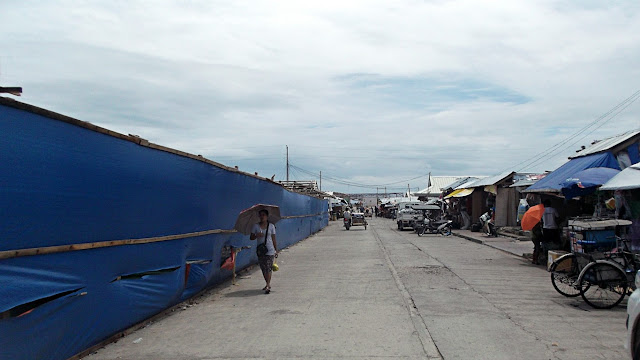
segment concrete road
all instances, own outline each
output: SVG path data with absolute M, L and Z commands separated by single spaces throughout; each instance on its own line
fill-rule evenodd
M 236 286 L 224 285 L 197 299 L 198 304 L 176 312 L 92 354 L 87 359 L 339 358 L 476 359 L 627 359 L 622 345 L 625 333 L 625 303 L 614 310 L 593 310 L 580 300 L 561 297 L 551 286 L 548 273 L 543 268 L 531 266 L 523 259 L 493 248 L 455 237 L 430 236 L 419 237 L 409 232 L 398 232 L 391 220 L 373 218 L 367 231 L 360 227 L 345 231 L 339 222 L 332 222 L 327 229 L 283 252 L 280 258 L 281 271 L 274 273 L 273 290 L 268 296 L 259 290 L 264 284 L 258 271 L 254 270 Z

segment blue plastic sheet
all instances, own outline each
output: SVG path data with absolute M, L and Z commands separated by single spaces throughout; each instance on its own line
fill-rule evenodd
M 282 216 L 304 216 L 281 220 L 277 225 L 278 247 L 286 247 L 322 229 L 328 222 L 327 201 L 291 192 L 274 183 L 175 154 L 146 147 L 3 103 L 0 109 L 0 251 L 114 240 L 155 237 L 216 229 L 232 229 L 238 212 L 257 203 L 280 205 Z M 0 260 L 0 330 L 0 359 L 65 359 L 229 277 L 231 272 L 219 270 L 222 246 L 256 245 L 248 237 L 236 234 L 213 234 L 175 240 L 134 245 L 127 245 Z M 258 261 L 252 249 L 239 252 L 236 262 L 239 269 Z M 19 315 L 30 304 L 39 304 L 26 313 Z
M 603 167 L 596 167 L 583 170 L 575 174 L 570 178 L 561 183 L 562 188 L 562 192 L 566 199 L 571 199 L 575 197 L 588 195 L 595 192 L 597 188 L 605 183 L 620 172 L 620 170 Z
M 627 152 L 629 156 L 631 164 L 635 164 L 639 162 L 640 162 L 640 144 L 636 143 L 631 145 L 627 147 Z
M 597 167 L 603 167 L 621 170 L 616 159 L 610 152 L 606 152 L 572 159 L 547 175 L 545 177 L 526 189 L 525 192 L 560 192 L 562 188 L 561 184 L 579 172 L 586 169 Z

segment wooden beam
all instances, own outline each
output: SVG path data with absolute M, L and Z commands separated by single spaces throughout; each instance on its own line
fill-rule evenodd
M 83 250 L 126 245 L 132 245 L 149 243 L 167 241 L 207 235 L 212 234 L 225 234 L 238 232 L 235 230 L 229 230 L 216 229 L 212 230 L 156 237 L 131 239 L 105 241 L 97 242 L 73 244 L 34 248 L 29 248 L 13 250 L 0 251 L 0 260 L 17 257 L 40 255 Z
M 20 96 L 22 92 L 22 87 L 0 87 L 0 93 L 8 93 L 16 96 Z

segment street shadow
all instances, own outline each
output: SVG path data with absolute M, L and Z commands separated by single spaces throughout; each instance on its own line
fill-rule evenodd
M 243 298 L 261 295 L 264 295 L 264 291 L 260 289 L 253 289 L 249 290 L 244 290 L 232 292 L 228 293 L 223 296 L 227 297 L 232 297 Z

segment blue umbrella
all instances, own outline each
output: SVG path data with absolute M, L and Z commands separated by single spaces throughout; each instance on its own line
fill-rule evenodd
M 620 170 L 603 167 L 596 167 L 583 170 L 575 174 L 559 185 L 562 185 L 562 192 L 567 199 L 570 199 L 579 196 L 587 195 L 594 192 L 597 188 L 605 183 L 620 172 Z

